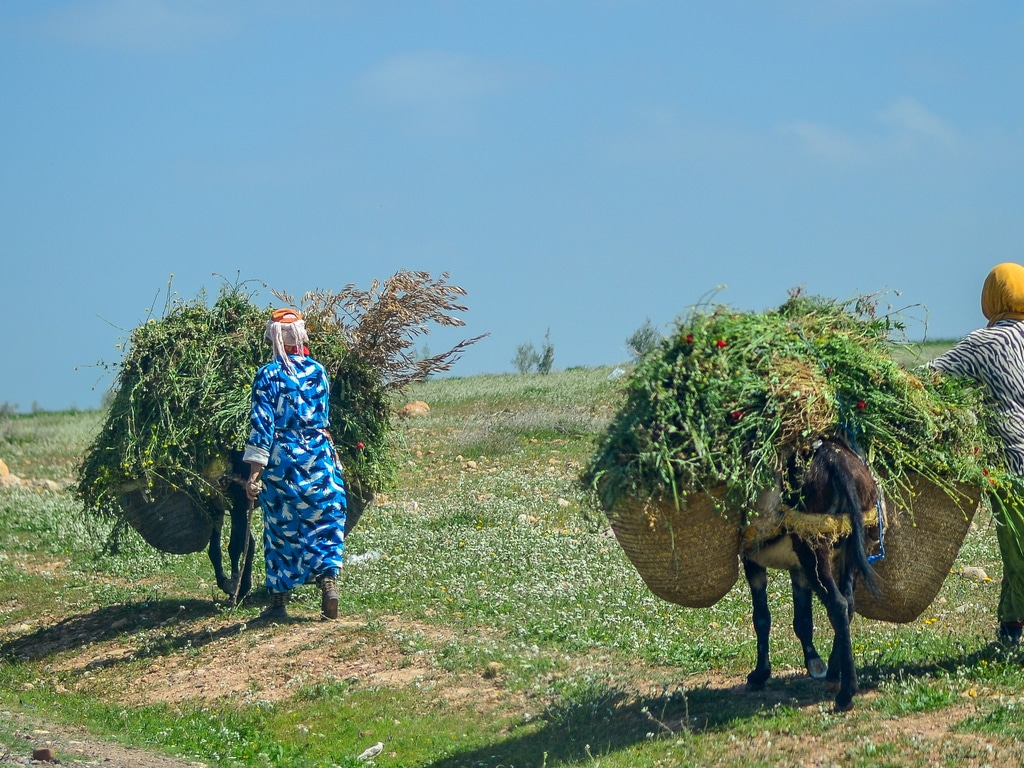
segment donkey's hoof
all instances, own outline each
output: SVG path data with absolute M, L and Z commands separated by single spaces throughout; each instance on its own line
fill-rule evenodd
M 854 708 L 854 703 L 852 697 L 847 698 L 841 697 L 836 699 L 834 707 L 835 712 L 839 713 L 852 711 Z
M 819 680 L 824 679 L 827 675 L 827 666 L 821 658 L 808 659 L 806 666 L 809 676 L 813 679 Z
M 747 689 L 753 691 L 759 691 L 764 689 L 767 681 L 770 677 L 770 672 L 766 674 L 756 671 L 749 674 L 747 678 Z

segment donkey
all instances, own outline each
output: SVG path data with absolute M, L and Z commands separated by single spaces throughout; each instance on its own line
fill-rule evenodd
M 208 548 L 208 555 L 213 567 L 218 587 L 230 597 L 234 605 L 240 602 L 250 593 L 252 586 L 252 567 L 255 543 L 251 530 L 251 507 L 244 486 L 249 474 L 249 465 L 242 461 L 242 451 L 233 450 L 229 452 L 231 468 L 217 480 L 223 490 L 224 499 L 227 503 L 227 511 L 217 504 L 210 503 L 207 510 L 213 522 L 213 528 Z M 228 546 L 228 554 L 231 571 L 230 577 L 225 573 L 221 540 L 226 515 L 230 521 L 230 534 Z
M 214 570 L 218 587 L 230 597 L 234 605 L 240 602 L 250 593 L 252 586 L 252 569 L 255 541 L 251 531 L 251 514 L 260 514 L 258 505 L 252 508 L 245 491 L 245 484 L 249 475 L 249 465 L 242 460 L 243 452 L 236 450 L 228 452 L 231 468 L 217 480 L 224 492 L 223 497 L 227 504 L 227 509 L 216 503 L 209 503 L 207 510 L 213 523 L 213 527 L 208 548 L 208 555 Z M 346 537 L 352 531 L 373 495 L 364 490 L 356 478 L 346 478 L 347 511 L 344 531 Z M 228 557 L 230 565 L 230 576 L 225 573 L 221 540 L 226 516 L 230 521 L 230 534 L 228 546 Z
M 872 472 L 856 452 L 838 439 L 818 439 L 812 443 L 809 455 L 792 455 L 788 461 L 789 491 L 780 497 L 784 505 L 761 515 L 777 516 L 766 536 L 753 541 L 749 530 L 742 557 L 745 575 L 751 591 L 757 647 L 757 664 L 746 680 L 750 690 L 762 690 L 772 673 L 769 655 L 770 612 L 767 597 L 767 568 L 790 571 L 794 605 L 793 629 L 802 646 L 806 669 L 811 677 L 839 687 L 834 706 L 837 711 L 850 711 L 858 687 L 850 630 L 854 609 L 854 590 L 859 576 L 873 594 L 877 594 L 876 580 L 866 552 L 865 513 L 876 510 L 881 517 L 880 491 Z M 812 592 L 822 600 L 835 633 L 827 667 L 813 645 Z M 832 535 L 815 534 L 813 526 L 799 531 L 787 525 L 783 514 L 786 507 L 802 512 L 813 524 L 816 516 L 830 516 L 831 520 L 821 518 L 820 523 L 833 523 Z

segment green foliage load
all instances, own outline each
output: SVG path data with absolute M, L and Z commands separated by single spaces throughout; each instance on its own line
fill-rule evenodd
M 989 475 L 1006 471 L 997 445 L 986 427 L 992 415 L 979 387 L 970 382 L 902 368 L 894 357 L 894 332 L 902 338 L 903 324 L 887 315 L 878 315 L 873 296 L 844 303 L 794 292 L 780 308 L 762 313 L 739 312 L 722 305 L 699 307 L 677 322 L 674 332 L 642 359 L 626 382 L 626 402 L 606 431 L 584 472 L 584 481 L 597 489 L 603 509 L 611 511 L 627 500 L 662 496 L 682 502 L 688 492 L 724 491 L 724 503 L 734 509 L 753 509 L 759 492 L 775 484 L 786 454 L 806 449 L 817 437 L 842 435 L 861 451 L 890 493 L 908 489 L 908 473 L 919 474 L 951 491 L 955 481 L 987 486 Z
M 249 435 L 251 385 L 258 368 L 269 361 L 270 347 L 263 339 L 270 308 L 257 306 L 241 284 L 224 286 L 211 307 L 204 292 L 194 300 L 170 302 L 161 319 L 151 319 L 132 332 L 119 368 L 112 402 L 100 433 L 89 447 L 80 466 L 77 492 L 87 508 L 116 516 L 123 514 L 122 500 L 129 491 L 142 490 L 155 500 L 180 489 L 198 501 L 211 500 L 219 507 L 226 508 L 221 480 L 230 468 L 229 451 L 242 449 Z M 457 302 L 466 291 L 447 282 L 447 272 L 435 279 L 425 272 L 400 270 L 382 283 L 375 280 L 367 291 L 348 285 L 338 292 L 310 291 L 298 301 L 284 293 L 274 292 L 281 304 L 300 308 L 310 336 L 309 354 L 324 365 L 331 380 L 330 428 L 349 490 L 366 502 L 377 492 L 393 486 L 397 476 L 395 432 L 391 419 L 391 394 L 440 371 L 448 370 L 464 349 L 482 337 L 465 340 L 441 354 L 415 358 L 412 343 L 433 323 L 450 328 L 466 324 L 453 314 L 467 309 Z
M 209 307 L 204 293 L 194 300 L 173 302 L 161 319 L 151 319 L 132 332 L 119 368 L 114 395 L 102 428 L 87 451 L 79 469 L 78 494 L 88 508 L 119 515 L 119 500 L 128 490 L 144 488 L 155 498 L 178 488 L 197 498 L 223 503 L 222 488 L 218 481 L 230 467 L 228 451 L 242 449 L 249 435 L 250 389 L 257 369 L 269 360 L 270 348 L 263 338 L 270 307 L 259 307 L 240 286 L 228 286 Z M 375 492 L 393 483 L 395 470 L 388 396 L 380 373 L 350 350 L 339 328 L 321 327 L 319 335 L 311 333 L 310 354 L 324 365 L 331 377 L 331 431 L 349 482 Z
M 184 488 L 203 498 L 215 494 L 214 477 L 203 477 L 208 466 L 212 475 L 227 468 L 224 451 L 241 446 L 247 436 L 247 390 L 265 352 L 260 327 L 265 314 L 240 291 L 223 291 L 211 308 L 207 307 L 204 294 L 192 302 L 176 302 L 161 320 L 153 318 L 133 330 L 127 343 L 104 424 L 85 455 L 79 470 L 77 491 L 87 507 L 116 513 L 119 497 L 132 488 Z

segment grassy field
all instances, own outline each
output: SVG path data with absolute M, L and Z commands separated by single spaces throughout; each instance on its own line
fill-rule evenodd
M 85 744 L 143 748 L 152 759 L 174 755 L 175 763 L 134 761 L 136 765 L 279 766 L 356 766 L 364 749 L 381 742 L 375 765 L 503 768 L 812 765 L 1019 765 L 1024 761 L 1023 658 L 993 645 L 1000 565 L 990 518 L 982 510 L 938 599 L 919 620 L 902 626 L 856 618 L 853 631 L 862 690 L 852 714 L 833 714 L 830 693 L 803 673 L 801 652 L 791 633 L 788 576 L 774 573 L 770 593 L 774 617 L 774 677 L 764 692 L 746 692 L 743 681 L 755 662 L 749 600 L 743 581 L 711 609 L 687 609 L 659 600 L 647 590 L 575 479 L 621 397 L 609 367 L 540 375 L 445 378 L 418 385 L 408 396 L 430 403 L 431 414 L 401 422 L 401 485 L 372 506 L 348 540 L 340 621 L 318 622 L 315 588 L 301 589 L 285 624 L 259 622 L 263 591 L 234 611 L 220 598 L 205 553 L 172 557 L 152 550 L 130 532 L 112 550 L 109 522 L 83 517 L 66 490 L 76 459 L 101 421 L 98 413 L 37 414 L 0 421 L 0 457 L 25 483 L 0 493 L 0 759 L 23 760 L 34 744 L 52 743 L 67 764 Z M 831 641 L 826 618 L 817 611 L 821 650 Z M 960 575 L 966 565 L 985 569 L 988 580 Z

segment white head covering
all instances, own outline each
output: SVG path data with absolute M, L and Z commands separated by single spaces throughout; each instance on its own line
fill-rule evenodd
M 294 374 L 295 369 L 285 347 L 296 347 L 300 352 L 309 339 L 301 313 L 297 310 L 288 308 L 273 310 L 271 320 L 266 324 L 265 339 L 271 343 L 275 358 L 280 360 L 283 368 L 290 374 Z

